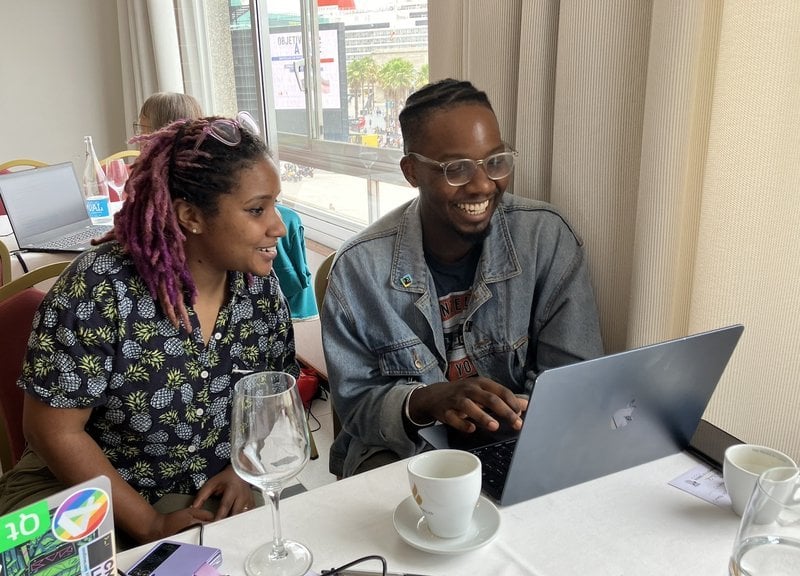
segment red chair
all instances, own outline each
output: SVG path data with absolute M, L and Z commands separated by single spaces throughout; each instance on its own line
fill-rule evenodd
M 0 364 L 0 463 L 3 471 L 9 470 L 20 458 L 25 447 L 25 441 L 22 424 L 24 393 L 16 384 L 22 370 L 32 326 L 33 317 L 46 294 L 33 286 L 39 282 L 58 275 L 67 266 L 69 262 L 60 262 L 43 266 L 23 275 L 0 287 L 0 327 L 0 350 L 2 350 L 2 360 Z
M 0 459 L 3 471 L 9 470 L 20 458 L 25 447 L 25 440 L 22 427 L 22 417 L 24 393 L 16 384 L 21 372 L 26 352 L 33 317 L 44 296 L 44 292 L 34 288 L 28 288 L 0 302 L 0 323 L 5 327 L 0 333 L 0 347 L 3 351 L 3 361 L 0 365 L 0 416 L 2 420 L 4 437 L 0 437 Z

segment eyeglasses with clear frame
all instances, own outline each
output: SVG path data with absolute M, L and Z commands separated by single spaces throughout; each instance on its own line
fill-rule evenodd
M 515 159 L 518 155 L 517 151 L 509 147 L 506 151 L 490 155 L 483 160 L 459 159 L 443 162 L 437 161 L 414 152 L 408 152 L 407 156 L 412 156 L 422 162 L 442 169 L 445 179 L 449 185 L 456 187 L 468 184 L 474 177 L 478 167 L 482 166 L 488 178 L 494 181 L 500 180 L 510 175 L 514 168 Z
M 138 122 L 134 122 L 132 125 L 133 128 L 133 132 L 135 136 L 139 136 L 146 132 L 144 131 L 149 131 L 149 126 L 146 125 Z

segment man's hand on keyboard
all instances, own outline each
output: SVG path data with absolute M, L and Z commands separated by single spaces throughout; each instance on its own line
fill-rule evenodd
M 522 426 L 522 414 L 527 408 L 527 399 L 518 397 L 506 387 L 490 379 L 483 377 L 474 377 L 456 381 L 436 383 L 416 390 L 411 396 L 408 408 L 413 421 L 424 422 L 435 419 L 463 432 L 472 432 L 480 428 L 496 432 L 504 422 L 514 430 L 520 430 Z

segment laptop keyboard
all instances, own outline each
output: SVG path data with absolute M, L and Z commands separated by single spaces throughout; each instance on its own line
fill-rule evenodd
M 496 500 L 500 499 L 511 463 L 517 438 L 511 438 L 501 442 L 469 450 L 481 460 L 482 466 L 482 485 L 485 492 Z
M 110 226 L 101 226 L 97 227 L 93 226 L 67 236 L 50 241 L 41 245 L 41 249 L 62 249 L 67 250 L 77 245 L 86 244 L 92 239 L 101 236 L 111 228 Z

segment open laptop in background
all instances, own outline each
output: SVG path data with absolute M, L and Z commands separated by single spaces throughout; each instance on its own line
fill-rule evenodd
M 99 476 L 10 513 L 0 518 L 0 572 L 3 576 L 22 574 L 50 574 L 62 576 L 116 576 L 116 569 L 111 485 L 107 476 Z
M 419 435 L 435 448 L 457 448 L 475 453 L 483 461 L 483 491 L 503 505 L 513 504 L 657 459 L 687 449 L 710 399 L 743 331 L 743 326 L 736 325 L 544 371 L 538 377 L 534 385 L 522 430 L 518 432 L 462 434 L 442 424 L 422 429 Z
M 68 162 L 44 167 L 0 174 L 0 194 L 20 250 L 48 252 L 79 252 L 89 248 L 91 239 L 101 236 L 111 229 L 112 225 L 93 225 L 87 211 L 84 198 L 72 164 Z

